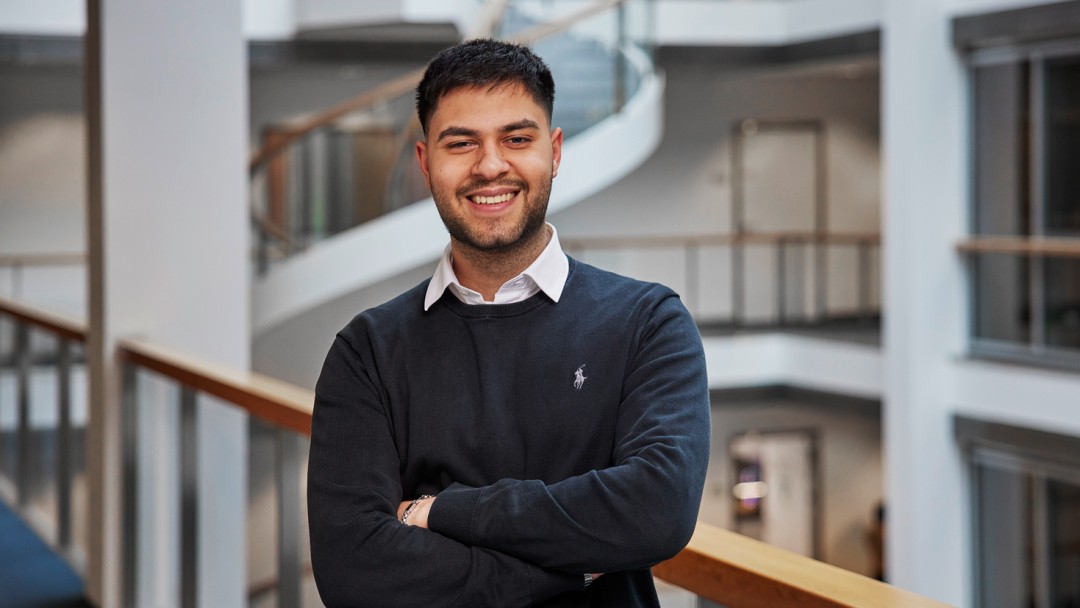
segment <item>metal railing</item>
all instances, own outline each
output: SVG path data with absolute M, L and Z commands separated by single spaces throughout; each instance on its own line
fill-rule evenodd
M 13 384 L 14 391 L 0 391 L 14 397 L 12 404 L 0 399 L 0 497 L 12 503 L 35 530 L 55 551 L 66 557 L 76 569 L 80 569 L 86 550 L 74 533 L 76 512 L 73 506 L 75 480 L 82 472 L 86 460 L 75 448 L 73 413 L 73 376 L 75 367 L 82 364 L 81 348 L 86 341 L 87 330 L 84 323 L 60 315 L 43 312 L 12 300 L 0 298 L 0 321 L 5 322 L 3 336 L 11 343 L 10 354 L 4 357 L 0 382 Z M 46 404 L 56 409 L 48 411 L 33 402 L 32 395 L 41 385 L 32 382 L 50 368 L 55 370 L 55 403 Z M 34 340 L 36 334 L 44 334 L 48 339 Z M 50 433 L 54 435 L 50 442 L 41 438 Z M 51 472 L 44 464 L 53 460 Z
M 138 417 L 145 408 L 161 404 L 143 403 L 137 381 L 140 371 L 153 373 L 178 386 L 179 425 L 176 430 L 179 449 L 180 515 L 179 553 L 181 589 L 180 606 L 195 606 L 199 583 L 196 544 L 198 521 L 198 455 L 200 448 L 196 434 L 196 408 L 199 395 L 212 396 L 245 410 L 253 420 L 270 426 L 276 438 L 275 459 L 277 573 L 271 583 L 259 582 L 249 585 L 248 593 L 250 600 L 275 592 L 278 606 L 302 606 L 302 576 L 311 569 L 302 559 L 306 521 L 301 517 L 304 446 L 304 437 L 310 434 L 311 412 L 314 397 L 311 392 L 260 374 L 237 372 L 145 341 L 123 340 L 117 347 L 122 365 L 124 458 L 125 546 L 124 555 L 126 579 L 125 604 L 134 606 L 139 565 L 137 542 L 139 464 L 134 457 L 139 451 Z M 248 455 L 249 470 L 257 461 Z
M 309 117 L 264 129 L 261 148 L 252 154 L 249 164 L 254 253 L 257 271 L 264 274 L 272 261 L 289 257 L 322 240 L 394 210 L 429 197 L 411 150 L 420 130 L 412 107 L 412 93 L 423 72 L 420 68 Z M 605 79 L 585 77 L 584 84 L 596 87 L 610 80 L 610 90 L 597 99 L 599 106 L 586 105 L 573 110 L 572 104 L 588 103 L 595 93 L 569 95 L 556 105 L 556 120 L 564 111 L 583 118 L 562 126 L 568 137 L 614 113 L 620 112 L 640 80 L 626 51 L 632 49 L 647 62 L 651 52 L 648 45 L 652 20 L 647 16 L 653 0 L 564 0 L 542 4 L 493 0 L 487 3 L 469 37 L 493 36 L 535 46 L 541 56 L 563 44 L 591 44 L 606 74 Z M 562 85 L 570 79 L 560 79 L 559 69 L 575 69 L 562 63 L 584 63 L 586 53 L 579 53 L 564 61 L 545 57 Z M 558 16 L 540 23 L 536 5 Z
M 876 256 L 880 253 L 880 236 L 875 233 L 774 232 L 770 233 L 620 237 L 561 238 L 561 242 L 567 253 L 585 262 L 601 264 L 607 268 L 640 278 L 661 281 L 680 292 L 685 304 L 701 326 L 737 327 L 810 325 L 843 320 L 869 321 L 881 315 Z
M 135 454 L 136 443 L 153 439 L 138 436 L 135 423 L 138 412 L 161 404 L 142 402 L 137 386 L 137 377 L 148 372 L 167 379 L 179 387 L 180 424 L 175 431 L 179 434 L 181 491 L 180 504 L 181 547 L 170 548 L 179 551 L 182 575 L 180 606 L 194 605 L 198 583 L 193 529 L 198 526 L 198 474 L 194 456 L 199 449 L 194 433 L 195 405 L 198 394 L 216 397 L 244 410 L 253 418 L 271 425 L 277 435 L 276 482 L 277 492 L 277 575 L 249 584 L 249 598 L 254 601 L 274 592 L 279 606 L 302 606 L 301 588 L 311 581 L 311 570 L 302 553 L 303 443 L 310 433 L 313 392 L 257 374 L 227 369 L 142 340 L 123 340 L 117 347 L 123 375 L 124 454 Z M 943 604 L 862 576 L 699 522 L 691 543 L 679 555 L 653 568 L 656 576 L 704 598 L 734 608 L 786 606 L 823 607 L 942 608 Z M 86 328 L 81 324 L 4 300 L 0 300 L 0 316 L 15 320 L 17 327 L 42 329 L 73 343 L 85 340 Z M 139 566 L 136 542 L 138 529 L 125 529 L 125 583 L 129 590 L 125 601 L 130 604 Z M 124 509 L 133 514 L 137 493 L 137 462 L 125 457 L 124 486 Z M 70 408 L 70 393 L 59 391 L 61 409 Z M 71 521 L 71 499 L 59 517 Z M 70 480 L 70 470 L 58 470 L 58 480 Z M 139 521 L 125 514 L 125 521 Z
M 1080 286 L 1080 237 L 984 236 L 971 237 L 958 243 L 955 250 L 964 256 L 970 278 L 972 317 L 970 333 L 970 351 L 975 356 L 1076 371 L 1080 369 Z
M 138 411 L 134 396 L 135 368 L 156 372 L 181 385 L 181 436 L 183 492 L 182 509 L 192 509 L 197 497 L 188 494 L 198 488 L 191 463 L 196 446 L 192 434 L 195 396 L 197 392 L 214 395 L 248 411 L 254 417 L 276 426 L 279 438 L 277 462 L 279 563 L 277 575 L 249 585 L 249 595 L 254 598 L 277 592 L 277 606 L 300 606 L 301 581 L 310 581 L 311 565 L 300 558 L 300 532 L 304 527 L 299 510 L 304 471 L 300 465 L 302 436 L 310 435 L 311 411 L 314 396 L 311 392 L 257 374 L 233 372 L 145 342 L 124 341 L 119 352 L 125 363 L 125 394 L 131 402 L 125 411 Z M 689 546 L 676 557 L 653 568 L 656 576 L 711 601 L 720 602 L 731 608 L 749 608 L 782 606 L 916 608 L 941 608 L 941 604 L 869 578 L 741 536 L 700 521 Z M 186 545 L 192 534 L 181 532 L 184 581 L 194 581 L 194 551 Z M 181 516 L 182 526 L 195 526 L 193 510 Z M 184 589 L 184 597 L 194 597 L 195 589 Z

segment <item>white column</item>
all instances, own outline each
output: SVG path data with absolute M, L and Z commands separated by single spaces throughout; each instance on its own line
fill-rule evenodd
M 971 582 L 968 520 L 962 461 L 952 436 L 949 381 L 952 362 L 964 352 L 966 337 L 965 277 L 954 244 L 965 233 L 968 199 L 965 70 L 950 41 L 950 22 L 941 0 L 886 0 L 883 25 L 883 118 L 885 282 L 886 297 L 884 342 L 886 357 L 884 426 L 887 486 L 887 570 L 891 583 L 954 605 L 968 605 Z
M 89 453 L 91 538 L 87 580 L 88 595 L 100 606 L 120 606 L 123 576 L 120 555 L 122 529 L 119 377 L 114 353 L 117 339 L 135 335 L 232 368 L 248 369 L 250 348 L 247 186 L 247 69 L 240 0 L 156 0 L 149 2 L 111 2 L 88 0 L 87 115 L 89 129 L 88 212 L 90 262 L 91 386 Z M 236 410 L 201 398 L 198 411 L 199 457 L 199 605 L 245 607 L 246 418 Z M 140 541 L 138 605 L 176 605 L 178 547 L 169 540 L 177 538 L 175 415 L 150 400 L 139 411 L 141 439 L 154 441 L 142 450 Z

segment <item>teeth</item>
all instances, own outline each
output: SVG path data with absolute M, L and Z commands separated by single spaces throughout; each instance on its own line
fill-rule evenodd
M 486 205 L 502 203 L 510 200 L 516 195 L 513 193 L 507 193 L 495 196 L 483 196 L 477 195 L 471 198 L 476 203 Z

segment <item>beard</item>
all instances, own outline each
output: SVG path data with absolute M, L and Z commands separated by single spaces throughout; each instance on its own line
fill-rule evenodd
M 494 182 L 472 183 L 460 188 L 455 194 L 443 190 L 431 191 L 441 218 L 452 239 L 476 251 L 488 253 L 504 253 L 509 252 L 528 242 L 539 233 L 545 222 L 552 181 L 550 177 L 540 183 L 535 193 L 522 180 L 498 180 Z M 524 209 L 513 225 L 507 226 L 502 225 L 509 220 L 501 218 L 468 218 L 457 208 L 457 199 L 465 198 L 465 194 L 485 187 L 513 187 L 519 189 Z

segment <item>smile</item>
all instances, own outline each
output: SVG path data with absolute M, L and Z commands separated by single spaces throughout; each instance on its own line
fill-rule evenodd
M 491 196 L 480 195 L 476 195 L 469 197 L 472 202 L 482 205 L 493 205 L 503 203 L 511 200 L 516 196 L 517 192 L 508 192 Z

